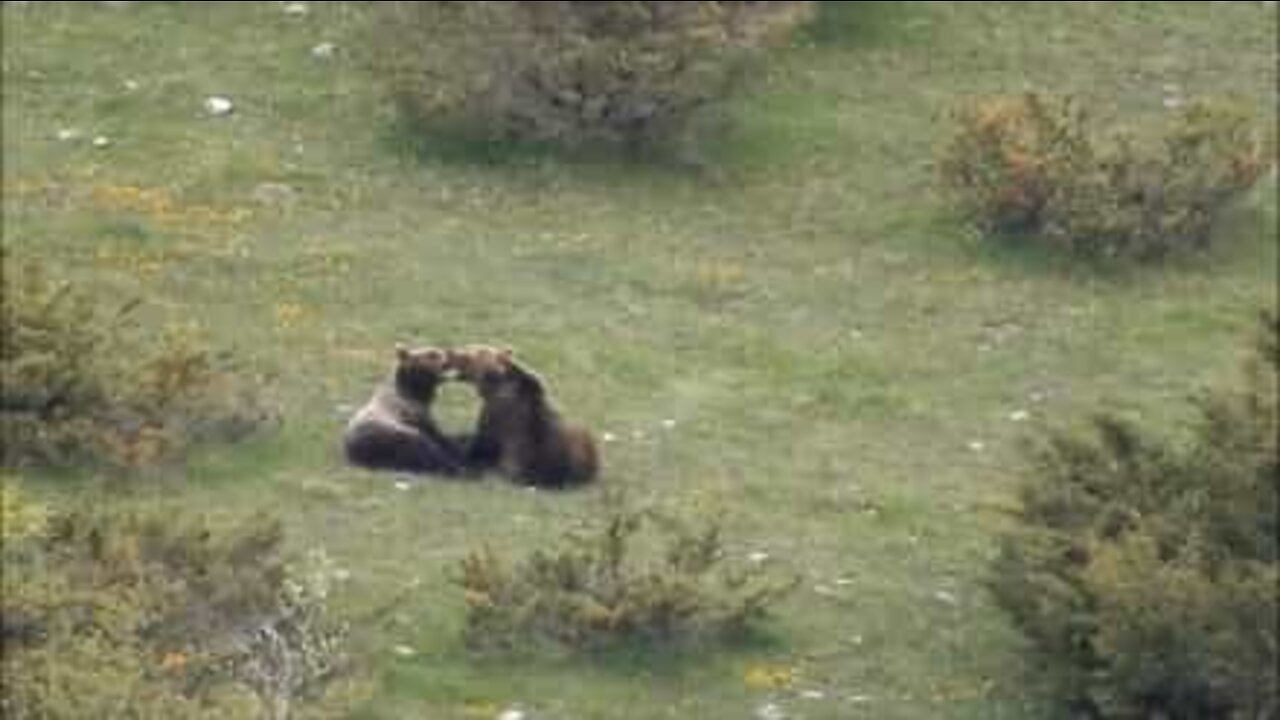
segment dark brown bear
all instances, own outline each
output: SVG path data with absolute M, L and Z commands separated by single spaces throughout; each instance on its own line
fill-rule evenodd
M 370 401 L 350 418 L 344 436 L 345 456 L 351 464 L 367 468 L 452 475 L 461 473 L 465 469 L 463 444 L 445 436 L 436 425 L 431 413 L 431 406 L 438 386 L 448 369 L 449 353 L 443 349 L 431 347 L 411 350 L 397 344 L 397 363 L 392 379 L 378 387 Z
M 599 460 L 595 442 L 586 429 L 566 423 L 549 400 L 544 382 L 536 374 L 513 359 L 511 350 L 481 345 L 472 345 L 450 351 L 449 363 L 461 379 L 475 385 L 483 405 L 467 452 L 467 463 L 474 471 L 495 468 L 511 479 L 536 486 L 557 487 L 584 483 L 593 479 L 598 471 Z

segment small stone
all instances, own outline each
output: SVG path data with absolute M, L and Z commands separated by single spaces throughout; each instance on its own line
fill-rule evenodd
M 979 453 L 985 451 L 985 444 L 981 441 L 975 440 L 969 442 L 967 446 L 969 450 Z
M 122 87 L 129 92 L 134 92 L 140 88 L 140 84 L 138 81 L 131 79 L 127 79 L 122 83 Z
M 402 491 L 406 491 L 410 490 L 412 486 L 409 482 L 401 481 L 397 481 L 394 486 L 397 490 Z
M 675 428 L 676 424 L 676 420 L 672 419 L 665 419 L 661 422 L 661 426 L 665 429 L 669 430 Z
M 955 594 L 945 590 L 939 590 L 934 593 L 934 598 L 940 602 L 954 607 L 959 605 L 959 601 Z
M 757 708 L 755 715 L 758 720 L 783 720 L 786 716 L 781 707 L 774 703 L 765 703 Z
M 65 128 L 58 131 L 56 136 L 59 141 L 66 142 L 72 141 L 80 139 L 83 135 L 82 131 L 75 128 Z
M 336 55 L 337 47 L 335 43 L 331 42 L 323 42 L 312 47 L 310 53 L 313 58 L 323 60 L 327 60 L 332 58 Z
M 219 117 L 231 114 L 234 110 L 234 104 L 229 98 L 222 96 L 211 96 L 206 99 L 203 106 L 206 113 L 212 116 Z
M 103 149 L 111 146 L 112 142 L 108 137 L 100 135 L 94 138 L 92 142 L 93 147 Z
M 268 206 L 279 206 L 290 205 L 296 200 L 297 192 L 290 186 L 282 183 L 270 182 L 265 182 L 257 185 L 254 189 L 252 195 L 254 201 L 261 205 Z
M 303 2 L 289 2 L 284 4 L 283 11 L 286 16 L 299 17 L 307 15 L 310 9 L 307 3 Z
M 759 564 L 768 560 L 771 556 L 766 552 L 758 551 L 750 553 L 747 557 L 750 562 Z
M 838 578 L 834 582 L 837 587 L 847 587 L 853 585 L 854 581 L 849 578 L 842 577 Z
M 825 699 L 825 693 L 819 690 L 808 690 L 800 692 L 800 698 L 811 701 L 819 701 Z
M 410 646 L 404 645 L 397 645 L 393 648 L 393 652 L 399 657 L 404 658 L 409 658 L 416 655 L 416 650 Z
M 873 699 L 869 696 L 865 695 L 852 695 L 854 696 L 849 696 L 848 701 L 854 704 L 864 704 L 869 702 Z
M 1165 109 L 1173 110 L 1181 108 L 1185 103 L 1184 99 L 1178 96 L 1167 96 L 1163 99 L 1162 104 Z
M 1024 410 L 1017 410 L 1009 414 L 1009 420 L 1013 422 L 1026 422 L 1030 417 L 1029 411 Z
M 498 720 L 527 720 L 527 714 L 522 710 L 518 708 L 509 708 L 498 715 Z
M 601 436 L 603 443 L 612 443 L 616 441 L 617 437 L 614 433 L 610 432 L 603 432 Z

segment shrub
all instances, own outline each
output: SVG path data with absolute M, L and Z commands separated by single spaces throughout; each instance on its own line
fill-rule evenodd
M 428 131 L 477 131 L 487 138 L 564 144 L 605 143 L 637 148 L 682 139 L 696 113 L 730 94 L 753 52 L 778 41 L 811 13 L 813 2 L 525 2 L 386 2 L 379 40 L 382 71 L 403 114 Z
M 718 524 L 712 523 L 697 531 L 668 517 L 660 520 L 667 531 L 660 558 L 637 550 L 637 536 L 659 517 L 651 513 L 615 510 L 596 527 L 568 535 L 563 545 L 551 551 L 537 550 L 514 567 L 487 548 L 465 557 L 455 581 L 462 588 L 467 609 L 466 638 L 474 649 L 510 649 L 532 641 L 546 641 L 571 649 L 597 649 L 630 641 L 658 643 L 731 636 L 744 632 L 795 586 L 793 582 L 780 581 L 759 565 L 736 567 L 725 560 Z
M 54 464 L 93 460 L 129 467 L 142 466 L 171 456 L 191 442 L 241 438 L 270 417 L 257 388 L 237 377 L 228 358 L 215 355 L 188 332 L 166 331 L 159 342 L 148 341 L 132 319 L 140 303 L 128 302 L 104 311 L 100 300 L 66 282 L 51 281 L 37 262 L 26 262 L 16 274 L 4 273 L 5 311 L 0 318 L 0 432 L 6 440 L 0 450 L 3 465 Z
M 1057 433 L 1034 454 L 1034 474 L 1025 487 L 1017 528 L 1005 537 L 993 574 L 996 596 L 1038 648 L 1057 679 L 1063 699 L 1102 717 L 1280 718 L 1280 686 L 1275 675 L 1280 634 L 1276 588 L 1280 578 L 1280 465 L 1277 453 L 1277 339 L 1280 329 L 1274 316 L 1268 320 L 1263 347 L 1265 369 L 1255 368 L 1246 391 L 1220 392 L 1200 401 L 1201 418 L 1190 441 L 1182 445 L 1150 435 L 1131 423 L 1105 416 L 1096 421 L 1097 441 Z
M 987 232 L 1039 241 L 1088 258 L 1156 259 L 1183 248 L 1202 248 L 1209 243 L 1216 219 L 1232 200 L 1254 185 L 1266 168 L 1260 136 L 1248 112 L 1222 103 L 1195 103 L 1179 113 L 1159 144 L 1151 147 L 1123 134 L 1099 137 L 1086 113 L 1073 101 L 1030 94 L 984 101 L 957 112 L 958 131 L 943 151 L 939 165 L 941 181 Z
M 293 702 L 315 695 L 342 668 L 344 627 L 327 616 L 323 577 L 293 570 L 281 557 L 282 532 L 277 522 L 260 516 L 229 530 L 217 530 L 205 522 L 167 516 L 101 512 L 54 514 L 37 532 L 5 536 L 3 546 L 4 716 L 14 718 L 151 717 L 288 717 Z

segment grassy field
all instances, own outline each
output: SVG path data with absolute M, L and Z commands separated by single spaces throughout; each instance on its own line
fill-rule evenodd
M 1175 423 L 1189 394 L 1236 373 L 1258 308 L 1276 303 L 1277 215 L 1273 174 L 1234 212 L 1208 256 L 1104 275 L 1073 268 L 1059 258 L 994 246 L 966 230 L 933 191 L 931 156 L 948 131 L 947 112 L 966 96 L 1034 89 L 1075 94 L 1105 115 L 1140 124 L 1159 119 L 1165 96 L 1237 95 L 1276 124 L 1277 9 L 1264 3 L 842 2 L 812 34 L 781 54 L 731 108 L 732 132 L 704 149 L 710 172 L 528 154 L 487 160 L 402 136 L 369 68 L 368 3 L 312 3 L 306 16 L 286 16 L 278 3 L 39 3 L 3 4 L 3 243 L 115 297 L 141 296 L 157 321 L 194 324 L 264 375 L 285 413 L 281 429 L 244 445 L 209 449 L 126 493 L 83 478 L 27 476 L 37 490 L 63 502 L 136 502 L 231 514 L 267 508 L 284 518 L 297 549 L 321 548 L 350 574 L 337 602 L 359 613 L 406 593 L 393 616 L 356 628 L 370 679 L 357 718 L 486 718 L 517 705 L 538 718 L 749 718 L 772 702 L 789 718 L 1036 718 L 1049 713 L 1023 658 L 1021 641 L 983 589 L 984 572 L 1020 469 L 1018 441 L 1043 425 L 1073 425 L 1101 406 Z M 769 627 L 769 641 L 724 651 L 506 661 L 471 659 L 459 640 L 464 604 L 444 574 L 481 543 L 512 554 L 551 542 L 577 520 L 600 513 L 605 489 L 624 490 L 631 502 L 723 517 L 733 553 L 765 552 L 804 578 Z M 423 481 L 399 491 L 394 478 L 344 468 L 336 444 L 346 415 L 388 370 L 396 340 L 425 343 L 506 342 L 546 375 L 565 412 L 612 436 L 599 487 L 567 494 L 529 492 L 493 479 L 480 484 Z M 469 392 L 451 387 L 440 401 L 447 424 L 460 429 L 476 410 Z M 792 687 L 769 690 L 745 682 L 751 667 L 787 668 Z M 209 118 L 201 104 L 211 94 L 231 97 L 235 113 Z M 335 42 L 333 58 L 313 57 L 312 46 Z

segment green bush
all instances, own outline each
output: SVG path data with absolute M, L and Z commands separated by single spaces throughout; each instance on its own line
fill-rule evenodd
M 28 261 L 3 277 L 4 314 L 0 314 L 0 433 L 6 441 L 0 448 L 0 462 L 9 467 L 27 464 L 60 464 L 89 460 L 129 467 L 142 466 L 169 457 L 190 443 L 215 439 L 234 440 L 247 434 L 271 417 L 254 385 L 236 376 L 228 359 L 210 352 L 189 332 L 166 331 L 158 342 L 149 339 L 132 319 L 139 302 L 129 302 L 103 311 L 101 300 L 66 283 L 50 280 L 38 263 Z
M 426 130 L 480 132 L 484 137 L 563 144 L 603 143 L 638 148 L 682 140 L 697 112 L 727 97 L 737 83 L 748 59 L 758 50 L 782 38 L 813 11 L 810 2 L 403 2 L 385 3 L 378 41 L 380 72 L 389 79 L 393 96 L 404 115 Z
M 1261 367 L 1254 367 L 1245 391 L 1222 391 L 1200 401 L 1200 419 L 1189 442 L 1177 443 L 1148 434 L 1132 423 L 1105 416 L 1096 420 L 1097 440 L 1056 433 L 1036 452 L 1033 474 L 1024 490 L 1018 527 L 1005 538 L 994 571 L 994 593 L 1042 653 L 1058 682 L 1063 699 L 1102 717 L 1233 718 L 1280 718 L 1280 686 L 1274 671 L 1280 661 L 1280 608 L 1276 590 L 1280 577 L 1280 451 L 1277 445 L 1277 339 L 1280 327 L 1273 315 L 1267 321 Z
M 568 536 L 561 546 L 551 551 L 537 550 L 514 567 L 487 548 L 470 554 L 461 564 L 461 573 L 453 580 L 462 587 L 467 608 L 466 638 L 473 649 L 500 650 L 524 646 L 530 641 L 547 642 L 570 649 L 598 649 L 626 642 L 671 643 L 730 636 L 744 632 L 795 585 L 778 579 L 760 565 L 736 566 L 725 559 L 718 524 L 712 523 L 696 531 L 683 523 L 644 512 L 614 511 L 597 526 Z M 656 544 L 657 537 L 640 537 L 645 527 L 657 525 L 666 528 L 660 552 L 644 552 Z
M 1100 138 L 1085 112 L 1073 101 L 1027 94 L 1017 98 L 991 98 L 957 112 L 958 131 L 942 152 L 939 165 L 941 182 L 987 232 L 1041 242 L 1087 258 L 1156 259 L 1181 249 L 1203 248 L 1210 242 L 1216 220 L 1231 201 L 1253 186 L 1267 167 L 1260 135 L 1248 112 L 1219 102 L 1190 105 L 1178 114 L 1159 143 L 1150 147 L 1123 133 Z
M 218 530 L 205 522 L 158 514 L 114 513 L 38 513 L 8 486 L 5 492 L 5 514 L 47 517 L 21 534 L 5 534 L 3 548 L 3 716 L 9 718 L 165 717 L 288 717 L 295 703 L 314 697 L 343 668 L 345 627 L 329 618 L 325 608 L 326 580 L 320 573 L 294 571 L 281 556 L 282 530 L 277 522 L 260 516 L 228 530 Z

